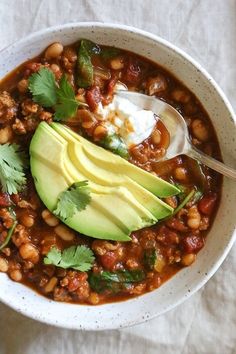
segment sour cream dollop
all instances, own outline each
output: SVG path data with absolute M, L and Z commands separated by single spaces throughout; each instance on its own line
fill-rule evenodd
M 153 112 L 149 110 L 144 110 L 139 107 L 128 100 L 128 99 L 115 95 L 112 102 L 106 106 L 99 105 L 97 112 L 103 117 L 104 123 L 110 133 L 115 133 L 119 135 L 124 141 L 128 148 L 139 144 L 150 136 L 157 122 L 155 116 Z

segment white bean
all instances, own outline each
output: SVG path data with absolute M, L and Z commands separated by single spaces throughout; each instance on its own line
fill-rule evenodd
M 63 45 L 61 43 L 57 42 L 56 42 L 52 44 L 46 49 L 45 54 L 45 58 L 48 59 L 56 58 L 60 56 L 62 54 L 63 50 Z

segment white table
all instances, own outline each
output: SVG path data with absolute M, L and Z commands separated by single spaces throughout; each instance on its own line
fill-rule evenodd
M 166 314 L 147 323 L 123 330 L 100 332 L 84 332 L 64 330 L 41 324 L 20 315 L 0 303 L 0 354 L 57 354 L 61 353 L 70 354 L 127 354 L 131 353 L 144 354 L 164 353 L 199 354 L 232 354 L 236 352 L 236 256 L 234 247 L 224 264 L 206 286 L 182 305 Z M 236 110 L 236 0 L 230 0 L 86 0 L 31 0 L 0 0 L 0 21 L 1 25 L 0 40 L 0 49 L 19 38 L 39 29 L 72 21 L 87 21 L 92 20 L 127 24 L 132 25 L 159 35 L 177 45 L 191 55 L 203 65 L 221 86 Z

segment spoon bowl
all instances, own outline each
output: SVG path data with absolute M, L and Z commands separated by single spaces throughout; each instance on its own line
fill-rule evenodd
M 236 180 L 236 170 L 215 159 L 212 157 L 207 155 L 191 144 L 187 125 L 183 117 L 175 108 L 163 101 L 155 97 L 135 92 L 124 90 L 118 90 L 115 94 L 130 101 L 143 109 L 151 111 L 158 116 L 167 129 L 170 135 L 170 144 L 162 160 L 167 160 L 179 155 L 184 154 L 202 163 L 212 169 L 226 176 Z

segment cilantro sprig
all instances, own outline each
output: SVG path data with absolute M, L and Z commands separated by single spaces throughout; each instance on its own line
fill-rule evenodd
M 75 94 L 73 88 L 67 79 L 65 75 L 63 75 L 58 84 L 57 84 L 53 73 L 46 67 L 40 69 L 37 73 L 32 74 L 29 78 L 29 89 L 33 97 L 33 101 L 39 104 L 44 107 L 53 107 L 55 111 L 54 119 L 58 121 L 65 120 L 75 115 L 79 105 L 84 105 L 80 101 L 76 100 Z
M 91 249 L 83 245 L 79 246 L 72 246 L 68 248 L 61 251 L 55 247 L 52 248 L 44 259 L 44 264 L 49 265 L 54 265 L 61 268 L 66 269 L 70 268 L 84 272 L 85 272 L 91 269 L 95 258 L 93 253 Z
M 89 204 L 91 199 L 89 186 L 88 185 L 88 181 L 84 181 L 76 182 L 70 187 L 65 191 L 62 192 L 59 196 L 56 209 L 54 210 L 54 214 L 56 215 L 63 220 L 65 220 L 68 218 L 73 217 L 73 216 L 76 212 L 77 211 L 81 211 L 85 209 L 88 204 Z
M 16 194 L 22 190 L 26 183 L 26 179 L 24 171 L 23 171 L 26 166 L 27 162 L 26 156 L 21 150 L 19 145 L 15 144 L 10 144 L 6 144 L 0 145 L 0 181 L 2 188 L 2 192 L 5 192 L 9 194 Z

